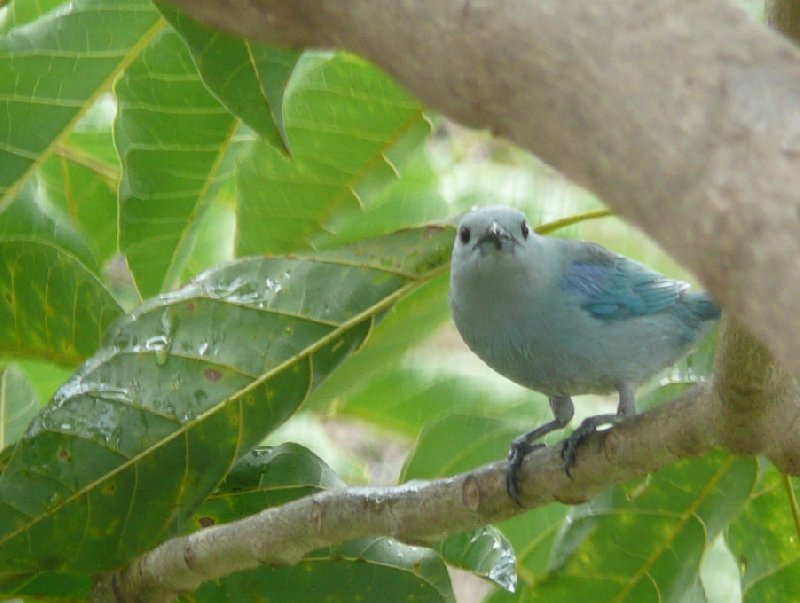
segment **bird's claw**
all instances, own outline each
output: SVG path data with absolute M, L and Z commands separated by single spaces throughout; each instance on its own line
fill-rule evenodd
M 583 423 L 575 430 L 563 442 L 561 455 L 564 463 L 564 469 L 567 476 L 572 479 L 571 470 L 576 461 L 576 451 L 579 444 L 589 435 L 596 431 L 596 425 Z
M 525 457 L 531 452 L 537 448 L 543 447 L 543 444 L 531 444 L 524 437 L 514 440 L 511 444 L 507 458 L 505 474 L 506 488 L 508 493 L 515 502 L 521 507 L 523 506 L 520 499 L 521 493 L 517 474 Z

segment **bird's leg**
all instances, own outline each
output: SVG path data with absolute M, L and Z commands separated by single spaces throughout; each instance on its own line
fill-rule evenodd
M 576 460 L 575 454 L 577 447 L 582 440 L 593 432 L 601 425 L 612 425 L 618 423 L 627 417 L 635 415 L 635 390 L 630 384 L 624 383 L 619 388 L 619 402 L 616 414 L 602 414 L 586 418 L 563 443 L 562 456 L 564 460 L 566 474 L 571 477 L 570 471 Z
M 565 427 L 571 419 L 574 413 L 573 403 L 569 396 L 549 397 L 549 403 L 554 416 L 554 420 L 541 425 L 517 438 L 511 443 L 507 459 L 505 476 L 507 490 L 510 496 L 521 506 L 520 497 L 520 491 L 517 474 L 526 455 L 536 448 L 543 445 L 534 443 L 550 432 Z

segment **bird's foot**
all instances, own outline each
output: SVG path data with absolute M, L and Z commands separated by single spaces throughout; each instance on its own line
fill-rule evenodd
M 578 446 L 587 436 L 596 431 L 597 426 L 593 423 L 587 425 L 585 421 L 567 437 L 563 442 L 561 455 L 564 462 L 564 469 L 567 476 L 571 478 L 571 469 L 574 465 L 576 460 L 576 451 Z
M 576 461 L 576 452 L 579 445 L 584 439 L 596 431 L 597 427 L 601 425 L 612 425 L 622 421 L 624 417 L 617 415 L 598 415 L 586 418 L 572 433 L 569 437 L 564 440 L 561 453 L 564 464 L 564 469 L 567 476 L 571 478 L 571 470 Z
M 511 443 L 506 463 L 505 477 L 507 492 L 516 503 L 521 507 L 523 506 L 520 499 L 521 493 L 518 480 L 518 472 L 525 457 L 531 452 L 536 449 L 545 446 L 542 444 L 532 444 L 523 436 L 516 439 Z

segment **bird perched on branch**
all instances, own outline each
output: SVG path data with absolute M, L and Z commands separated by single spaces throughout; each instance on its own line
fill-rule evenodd
M 528 432 L 511 442 L 505 477 L 509 494 L 519 503 L 518 471 L 524 458 L 544 435 L 568 425 L 574 413 L 571 395 L 619 392 L 617 413 L 588 417 L 565 441 L 562 451 L 567 475 L 574 462 L 577 444 L 600 425 L 616 423 L 635 413 L 635 391 L 649 376 L 681 359 L 719 316 L 719 310 L 705 292 L 689 292 L 687 283 L 666 278 L 635 261 L 615 254 L 597 244 L 536 235 L 521 212 L 507 207 L 487 207 L 465 214 L 459 224 L 454 244 L 449 298 L 455 324 L 465 342 L 486 364 L 512 381 L 548 396 L 554 419 Z

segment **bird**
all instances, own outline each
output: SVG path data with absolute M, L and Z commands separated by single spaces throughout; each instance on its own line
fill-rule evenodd
M 709 331 L 721 312 L 706 292 L 690 291 L 688 283 L 667 278 L 636 261 L 613 252 L 596 243 L 539 235 L 532 229 L 523 212 L 504 206 L 488 206 L 465 213 L 458 223 L 452 254 L 449 302 L 455 325 L 466 345 L 493 370 L 516 383 L 547 396 L 554 418 L 518 437 L 510 445 L 505 471 L 507 493 L 521 506 L 518 473 L 525 456 L 540 445 L 542 436 L 567 426 L 574 414 L 573 395 L 610 394 L 618 393 L 617 413 L 587 417 L 563 443 L 562 453 L 567 475 L 575 462 L 578 443 L 602 425 L 613 425 L 635 414 L 635 389 L 656 373 L 678 361 Z

